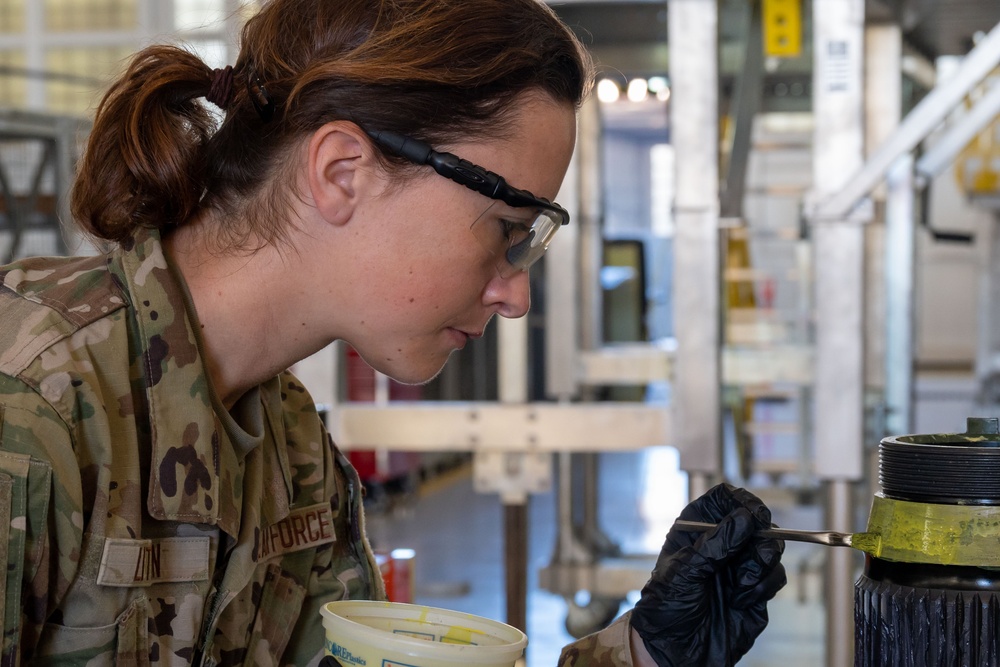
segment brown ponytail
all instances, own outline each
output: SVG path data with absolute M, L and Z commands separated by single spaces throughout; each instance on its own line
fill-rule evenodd
M 214 73 L 195 56 L 174 47 L 153 47 L 142 51 L 103 99 L 73 194 L 72 211 L 85 228 L 101 238 L 122 243 L 139 227 L 165 228 L 184 223 L 201 209 L 218 210 L 216 240 L 223 248 L 256 247 L 285 237 L 294 152 L 302 139 L 331 120 L 350 120 L 364 127 L 399 132 L 438 145 L 467 138 L 500 138 L 523 93 L 540 90 L 567 107 L 579 105 L 592 83 L 592 62 L 572 33 L 540 0 L 269 0 L 243 29 L 240 55 L 234 66 L 224 120 L 219 127 L 198 98 L 210 93 Z M 403 162 L 382 156 L 388 168 L 404 169 Z M 267 113 L 261 112 L 263 90 L 266 94 Z
M 130 238 L 138 227 L 164 228 L 184 221 L 196 211 L 203 191 L 203 151 L 216 123 L 206 109 L 196 99 L 207 93 L 212 81 L 212 71 L 197 57 L 179 48 L 168 46 L 152 46 L 136 55 L 124 75 L 112 85 L 100 104 L 72 192 L 71 209 L 77 221 L 87 232 L 107 241 L 122 242 Z

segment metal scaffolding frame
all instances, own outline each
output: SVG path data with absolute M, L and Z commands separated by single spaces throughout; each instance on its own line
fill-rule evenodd
M 0 197 L 3 203 L 0 218 L 0 230 L 5 242 L 0 249 L 0 264 L 20 255 L 26 233 L 47 232 L 52 234 L 51 252 L 62 254 L 78 247 L 69 210 L 68 195 L 82 142 L 89 128 L 90 122 L 75 118 L 14 111 L 0 111 Z

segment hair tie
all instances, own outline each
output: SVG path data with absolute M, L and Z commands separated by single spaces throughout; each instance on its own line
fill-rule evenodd
M 233 71 L 233 66 L 227 66 L 222 69 L 214 69 L 212 80 L 208 94 L 205 96 L 206 100 L 225 110 L 230 102 L 232 93 Z
M 256 73 L 251 68 L 247 81 L 247 88 L 251 102 L 265 125 L 273 119 L 275 109 L 275 105 L 271 97 L 266 88 Z

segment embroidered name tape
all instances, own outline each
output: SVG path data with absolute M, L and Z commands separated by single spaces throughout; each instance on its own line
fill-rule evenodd
M 164 582 L 190 582 L 207 580 L 209 576 L 209 561 L 210 541 L 208 537 L 143 539 L 138 540 L 122 539 L 106 539 L 97 581 L 99 585 L 123 587 L 141 587 Z
M 329 503 L 321 503 L 316 505 L 292 510 L 289 515 L 282 520 L 261 529 L 257 560 L 302 550 L 334 542 L 336 538 L 333 528 L 333 515 Z

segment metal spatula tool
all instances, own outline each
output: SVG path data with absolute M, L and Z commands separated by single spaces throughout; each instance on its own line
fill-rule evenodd
M 881 544 L 881 537 L 876 533 L 847 533 L 832 531 L 811 531 L 794 529 L 774 528 L 759 530 L 757 536 L 803 542 L 820 544 L 828 546 L 853 548 L 878 556 Z M 715 528 L 717 524 L 682 520 L 678 519 L 674 522 L 674 527 L 695 532 L 706 532 Z

